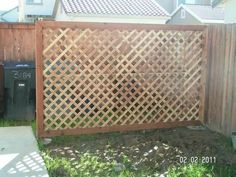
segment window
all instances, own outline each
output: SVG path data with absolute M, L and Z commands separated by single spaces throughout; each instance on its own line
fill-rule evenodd
M 29 4 L 42 4 L 42 0 L 26 0 L 26 3 Z
M 186 17 L 186 13 L 185 9 L 181 9 L 181 19 L 185 19 Z

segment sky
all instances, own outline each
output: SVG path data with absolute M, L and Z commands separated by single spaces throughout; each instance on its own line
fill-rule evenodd
M 18 5 L 18 0 L 0 0 L 0 11 L 5 11 L 10 9 L 13 8 Z

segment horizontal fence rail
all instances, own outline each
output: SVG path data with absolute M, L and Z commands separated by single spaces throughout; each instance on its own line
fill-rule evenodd
M 37 22 L 36 27 L 36 44 L 37 82 L 37 114 L 38 136 L 42 137 L 59 135 L 133 130 L 184 125 L 194 125 L 203 122 L 204 111 L 205 85 L 207 32 L 205 26 L 178 26 L 156 25 L 134 25 L 56 22 Z

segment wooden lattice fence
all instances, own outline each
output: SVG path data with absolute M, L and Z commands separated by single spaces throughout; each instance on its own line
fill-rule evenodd
M 203 121 L 205 88 L 206 46 L 206 26 L 181 26 L 147 25 L 109 24 L 53 22 L 38 22 L 36 26 L 36 51 L 37 73 L 37 110 L 38 136 L 42 137 L 66 134 L 75 134 L 155 128 L 198 124 Z

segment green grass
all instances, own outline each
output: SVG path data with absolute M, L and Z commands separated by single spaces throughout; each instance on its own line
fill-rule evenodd
M 44 160 L 49 173 L 50 177 L 65 176 L 76 176 L 77 174 L 77 173 L 76 169 L 72 167 L 72 164 L 68 159 L 56 157 L 52 157 L 49 152 L 44 152 L 43 155 Z
M 179 167 L 173 167 L 168 169 L 168 176 L 171 177 L 180 177 L 184 176 L 189 177 L 201 177 L 205 176 L 209 177 L 213 177 L 214 171 L 213 173 L 213 169 L 210 169 L 205 166 L 202 164 L 189 164 Z
M 213 166 L 213 170 L 214 174 L 219 176 L 220 177 L 236 177 L 236 162 L 235 164 L 229 165 L 219 166 L 221 165 L 215 165 Z M 209 165 L 206 167 L 211 168 L 211 166 Z
M 168 176 L 171 177 L 212 177 L 235 177 L 236 175 L 236 164 L 235 164 L 228 166 L 227 165 L 223 166 L 211 164 L 187 164 L 180 167 L 173 167 L 169 168 L 168 172 Z
M 50 153 L 51 152 L 44 152 L 43 155 L 50 177 L 59 177 L 57 176 L 64 177 L 103 177 L 107 176 L 114 177 L 129 177 L 136 176 L 136 175 L 133 169 L 129 168 L 125 168 L 118 171 L 115 170 L 116 163 L 115 161 L 111 163 L 109 162 L 104 162 L 98 157 L 88 153 L 83 154 L 80 159 L 81 160 L 73 162 L 66 158 L 53 157 Z M 126 157 L 124 157 L 124 163 L 128 163 Z
M 36 132 L 36 124 L 35 120 L 8 120 L 0 118 L 0 127 L 4 127 L 17 126 L 31 126 L 34 133 Z
M 123 163 L 125 166 L 125 168 L 119 172 L 115 171 L 115 166 L 116 162 L 108 163 L 109 162 L 104 162 L 98 157 L 88 153 L 86 153 L 81 157 L 79 161 L 73 162 L 66 158 L 62 158 L 57 156 L 53 156 L 48 152 L 44 152 L 43 155 L 50 177 L 100 177 L 108 176 L 111 177 L 135 177 L 144 176 L 142 177 L 151 176 L 159 176 L 160 173 L 150 169 L 145 169 L 137 170 L 133 169 L 131 163 L 127 157 L 123 157 Z M 206 164 L 186 164 L 179 167 L 169 167 L 167 174 L 168 177 L 236 177 L 236 169 L 234 165 L 228 167 L 226 166 L 221 166 Z

